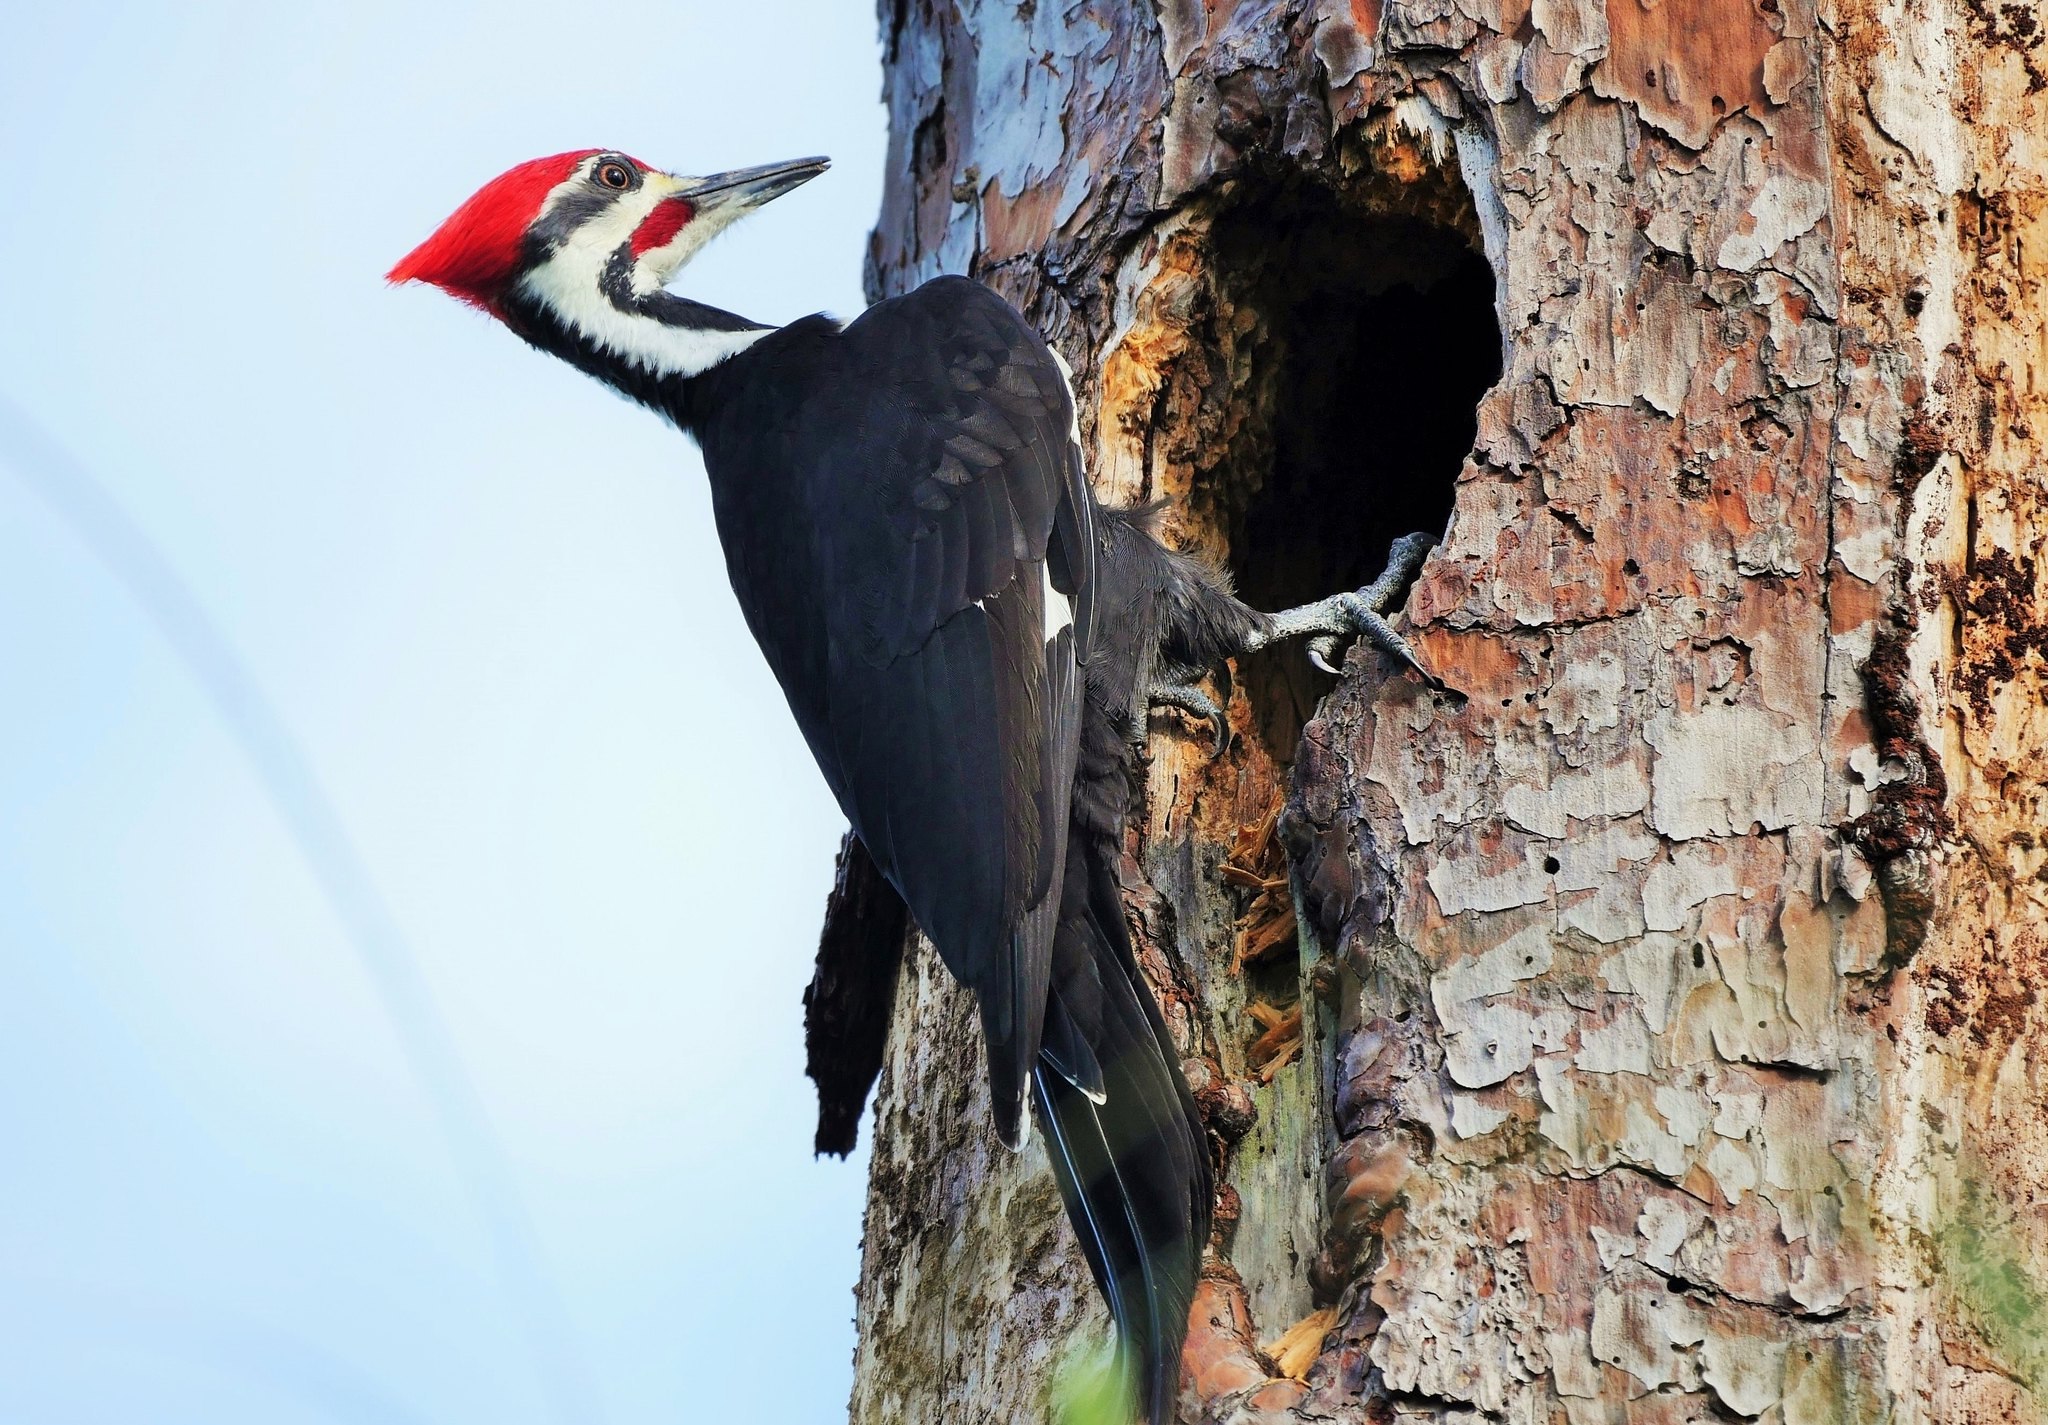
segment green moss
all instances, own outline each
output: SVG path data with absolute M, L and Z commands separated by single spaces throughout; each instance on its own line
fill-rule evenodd
M 1050 1418 L 1059 1425 L 1131 1425 L 1122 1379 L 1113 1350 L 1097 1344 L 1077 1343 L 1068 1348 L 1052 1379 Z
M 1937 1233 L 1936 1244 L 1944 1286 L 1982 1342 L 2016 1378 L 2036 1392 L 2048 1378 L 2048 1295 L 2028 1263 L 2025 1249 L 2005 1222 L 1995 1197 L 1975 1184 L 1966 1186 L 1959 1212 Z

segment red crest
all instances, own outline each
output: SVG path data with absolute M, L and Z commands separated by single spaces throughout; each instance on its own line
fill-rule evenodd
M 457 298 L 486 310 L 495 310 L 498 298 L 517 267 L 521 242 L 549 193 L 585 159 L 604 150 L 586 149 L 531 160 L 502 173 L 473 194 L 425 241 L 399 261 L 386 276 L 390 282 L 423 281 L 439 287 Z

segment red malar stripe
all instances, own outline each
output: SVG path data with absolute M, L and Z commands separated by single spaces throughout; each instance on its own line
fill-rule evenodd
M 657 249 L 668 244 L 694 216 L 694 207 L 686 198 L 676 197 L 661 201 L 631 234 L 630 249 L 635 258 L 650 250 Z

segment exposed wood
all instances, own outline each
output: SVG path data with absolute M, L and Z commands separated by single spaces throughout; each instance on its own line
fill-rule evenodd
M 1129 913 L 1227 1167 L 1218 1238 L 1188 1347 L 1188 1421 L 2038 1419 L 2048 1381 L 2048 1036 L 2038 988 L 2048 981 L 2048 595 L 2040 575 L 2048 523 L 2048 38 L 2034 9 L 1976 0 L 1317 0 L 1133 7 L 887 0 L 882 21 L 895 158 L 869 265 L 876 297 L 944 271 L 973 271 L 1030 312 L 1076 368 L 1097 489 L 1118 502 L 1169 499 L 1168 534 L 1230 563 L 1247 594 L 1275 605 L 1370 577 L 1392 535 L 1427 526 L 1446 534 L 1408 598 L 1405 626 L 1463 697 L 1437 695 L 1361 653 L 1336 686 L 1291 653 L 1260 655 L 1216 680 L 1231 743 L 1158 719 L 1124 873 Z M 1031 1419 L 1072 1342 L 1104 1326 L 1039 1157 L 995 1146 L 966 1003 L 922 948 L 908 958 L 879 1099 L 852 1417 L 866 1425 Z M 1307 1365 L 1257 1345 L 1328 1313 Z M 1302 922 L 1292 957 L 1272 911 L 1291 892 Z
M 1332 1307 L 1312 1313 L 1290 1327 L 1278 1338 L 1265 1348 L 1265 1354 L 1272 1359 L 1279 1375 L 1293 1379 L 1301 1379 L 1321 1351 L 1324 1340 L 1337 1323 L 1340 1314 Z

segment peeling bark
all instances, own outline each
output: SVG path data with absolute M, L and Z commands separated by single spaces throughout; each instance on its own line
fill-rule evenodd
M 1167 498 L 1172 539 L 1213 553 L 1266 605 L 1360 583 L 1408 528 L 1444 533 L 1408 600 L 1409 635 L 1464 697 L 1434 695 L 1362 652 L 1335 686 L 1289 654 L 1247 660 L 1219 678 L 1235 739 L 1215 757 L 1202 730 L 1157 719 L 1123 871 L 1134 930 L 1226 1165 L 1217 1239 L 1189 1340 L 1185 1420 L 2031 1420 L 2048 1385 L 2044 978 L 2048 889 L 2048 603 L 2038 571 L 2048 533 L 2048 39 L 2033 8 L 1976 0 L 1371 0 L 1052 6 L 885 0 L 883 20 L 894 161 L 869 264 L 873 297 L 966 270 L 1029 312 L 1076 368 L 1096 488 L 1115 503 Z M 992 1139 L 969 1006 L 918 945 L 905 966 L 878 1101 L 852 1418 L 864 1424 L 1029 1419 L 1068 1346 L 1105 1326 L 1038 1151 L 1011 1158 Z

